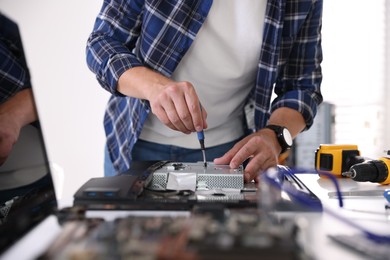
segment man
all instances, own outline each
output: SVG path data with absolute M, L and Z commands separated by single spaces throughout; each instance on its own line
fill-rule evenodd
M 21 39 L 18 27 L 13 21 L 0 13 L 0 166 L 4 163 L 11 151 L 13 146 L 17 141 L 22 127 L 37 120 L 37 115 L 33 99 L 29 71 L 26 62 Z
M 278 155 L 290 147 L 289 132 L 293 137 L 311 126 L 317 107 L 322 101 L 320 86 L 322 78 L 320 64 L 322 60 L 321 33 L 322 0 L 242 0 L 187 0 L 165 1 L 107 0 L 103 4 L 87 46 L 87 63 L 103 87 L 112 93 L 107 109 L 104 122 L 107 137 L 106 176 L 125 171 L 130 167 L 132 160 L 164 159 L 190 161 L 202 159 L 196 138 L 189 133 L 204 130 L 206 138 L 208 160 L 213 159 L 216 164 L 228 164 L 233 168 L 250 159 L 245 169 L 245 181 L 255 179 L 259 172 L 277 164 Z M 270 103 L 273 88 L 278 96 Z

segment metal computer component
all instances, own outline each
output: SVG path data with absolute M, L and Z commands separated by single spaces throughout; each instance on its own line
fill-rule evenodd
M 191 173 L 196 174 L 197 190 L 202 189 L 244 189 L 244 171 L 242 166 L 235 169 L 230 168 L 228 165 L 217 165 L 209 162 L 205 168 L 203 162 L 185 163 L 169 162 L 162 167 L 154 171 L 152 179 L 148 187 L 153 190 L 166 190 L 169 175 L 174 173 L 180 175 L 180 173 L 191 174 Z

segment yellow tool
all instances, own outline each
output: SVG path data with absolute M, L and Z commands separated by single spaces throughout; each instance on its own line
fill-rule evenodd
M 338 145 L 336 144 L 321 144 L 315 153 L 315 170 L 320 171 L 327 172 L 341 177 L 343 172 L 347 172 L 353 164 L 364 162 L 364 158 L 360 157 L 360 152 L 357 145 L 345 144 Z
M 390 166 L 390 158 L 383 157 L 376 160 L 368 160 L 364 162 L 355 164 L 356 165 L 351 166 L 349 170 L 345 172 L 343 172 L 342 176 L 349 177 L 354 180 L 360 182 L 364 182 L 368 181 L 376 183 L 379 183 L 383 185 L 390 184 L 390 176 L 389 172 Z

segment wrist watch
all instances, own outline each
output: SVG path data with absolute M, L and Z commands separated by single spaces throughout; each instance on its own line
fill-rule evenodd
M 291 148 L 293 141 L 292 142 L 292 137 L 288 129 L 285 127 L 277 125 L 268 125 L 264 127 L 273 130 L 276 135 L 278 142 L 282 149 L 281 154 L 285 152 L 290 148 Z

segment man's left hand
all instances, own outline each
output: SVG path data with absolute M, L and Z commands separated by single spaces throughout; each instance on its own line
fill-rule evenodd
M 232 168 L 236 168 L 249 158 L 249 161 L 245 168 L 245 173 L 244 178 L 247 183 L 253 180 L 258 181 L 258 174 L 269 168 L 277 165 L 278 161 L 278 157 L 281 149 L 278 143 L 274 132 L 269 129 L 262 129 L 246 137 L 240 141 L 230 150 L 223 156 L 214 160 L 214 164 L 228 164 Z

